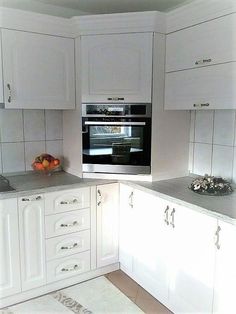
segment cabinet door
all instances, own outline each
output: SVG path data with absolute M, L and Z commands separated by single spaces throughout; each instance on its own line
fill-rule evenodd
M 198 69 L 185 70 L 177 72 L 167 73 L 166 76 L 165 101 L 165 109 L 192 109 L 232 109 L 236 108 L 236 97 L 235 93 L 236 77 L 236 67 L 235 63 L 227 63 Z
M 19 245 L 18 217 L 17 204 L 17 200 L 13 198 L 8 200 L 1 200 L 0 203 L 0 298 L 9 296 L 21 292 L 20 275 Z
M 39 109 L 70 109 L 75 107 L 75 86 L 74 63 L 74 40 L 66 38 L 9 30 L 3 29 L 2 34 L 3 66 L 4 74 L 5 108 L 12 108 Z
M 233 61 L 236 61 L 236 43 L 235 39 L 236 31 L 235 33 L 236 25 L 236 14 L 232 14 L 216 19 L 167 35 L 166 48 L 166 70 L 167 72 L 215 64 Z
M 173 234 L 172 238 L 172 242 L 169 248 L 171 254 L 170 275 L 169 298 L 170 309 L 175 313 L 212 313 L 214 273 L 215 257 L 214 235 L 217 225 L 217 220 L 211 217 L 183 207 L 176 207 L 171 209 L 170 220 L 170 230 Z
M 214 290 L 214 300 L 213 313 L 221 314 L 230 313 L 235 313 L 236 311 L 235 287 L 236 279 L 236 253 L 235 249 L 236 245 L 236 226 L 219 220 L 219 228 L 217 233 L 218 237 L 218 242 L 216 237 L 216 242 L 217 246 L 216 259 L 215 283 Z
M 111 184 L 101 185 L 97 187 L 97 267 L 102 267 L 114 263 L 118 262 L 118 246 L 119 206 L 119 184 L 115 183 L 116 184 Z
M 165 214 L 166 210 L 168 211 L 169 207 L 166 202 L 159 198 L 150 194 L 141 191 L 135 190 L 134 205 L 134 219 L 135 227 L 133 255 L 133 271 L 134 277 L 140 285 L 149 292 L 161 302 L 167 305 L 168 295 L 168 275 L 169 261 L 170 239 L 170 233 L 168 229 L 168 220 Z
M 46 282 L 45 261 L 44 216 L 44 198 L 40 195 L 36 195 L 38 196 L 23 197 L 18 200 L 19 210 L 20 239 L 21 255 L 22 284 L 22 289 L 23 291 L 27 290 L 44 285 Z
M 131 274 L 132 272 L 133 251 L 134 247 L 133 248 L 134 242 L 134 189 L 126 185 L 122 184 L 120 186 L 120 212 L 119 235 L 119 261 L 122 267 Z
M 131 102 L 151 102 L 152 66 L 152 33 L 138 33 L 134 34 L 122 34 L 104 35 L 82 36 L 82 102 L 112 102 L 116 101 Z
M 1 38 L 1 30 L 0 32 L 0 104 L 3 103 L 4 103 L 3 88 L 3 76 L 2 61 L 2 53 Z

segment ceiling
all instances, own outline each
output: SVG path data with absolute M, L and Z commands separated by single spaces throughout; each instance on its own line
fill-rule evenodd
M 0 6 L 13 8 L 53 15 L 67 17 L 71 17 L 76 15 L 87 14 L 95 14 L 118 13 L 126 12 L 149 11 L 157 10 L 158 11 L 169 11 L 177 7 L 190 2 L 196 1 L 198 0 L 0 0 Z

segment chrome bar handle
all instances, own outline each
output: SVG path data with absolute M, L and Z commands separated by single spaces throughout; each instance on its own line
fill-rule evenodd
M 221 230 L 221 228 L 222 227 L 218 226 L 216 231 L 215 234 L 216 239 L 215 244 L 216 247 L 219 251 L 220 247 L 220 242 L 219 244 L 220 240 L 220 234 L 219 234 Z
M 97 193 L 98 195 L 98 200 L 97 205 L 100 206 L 102 202 L 102 195 L 100 190 L 98 189 Z
M 70 205 L 68 204 L 72 205 L 70 204 L 75 204 L 79 202 L 78 199 L 72 199 L 74 200 L 66 201 L 61 201 L 60 204 L 63 205 Z
M 79 267 L 76 263 L 73 267 L 69 268 L 62 268 L 61 271 L 64 272 L 69 272 L 78 270 Z
M 129 205 L 132 209 L 134 207 L 133 202 L 133 198 L 134 192 L 132 191 L 129 196 Z
M 168 215 L 169 207 L 168 204 L 164 212 L 165 218 L 164 216 L 164 221 L 168 227 L 169 223 L 169 220 Z
M 78 247 L 78 243 L 74 243 L 73 245 L 69 246 L 63 246 L 62 245 L 61 250 L 70 250 L 75 248 Z
M 174 217 L 175 213 L 175 210 L 174 207 L 170 215 L 171 219 L 170 225 L 174 228 L 175 228 L 175 215 Z
M 195 108 L 197 107 L 200 108 L 204 107 L 208 107 L 211 105 L 208 103 L 196 103 L 192 105 L 194 106 L 192 107 L 196 107 Z
M 9 83 L 7 84 L 8 94 L 8 103 L 11 103 L 12 99 L 11 85 Z
M 62 227 L 74 227 L 78 225 L 79 224 L 78 221 L 73 221 L 75 222 L 64 224 L 63 223 L 59 226 Z
M 195 62 L 195 65 L 202 65 L 207 64 L 212 62 L 212 59 L 210 58 L 206 59 L 198 60 Z

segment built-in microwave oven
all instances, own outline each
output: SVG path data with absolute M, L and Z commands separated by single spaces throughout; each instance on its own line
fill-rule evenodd
M 151 104 L 137 104 L 82 104 L 82 124 L 83 158 L 83 172 L 115 173 L 128 174 L 150 174 L 151 169 L 150 165 L 151 155 Z

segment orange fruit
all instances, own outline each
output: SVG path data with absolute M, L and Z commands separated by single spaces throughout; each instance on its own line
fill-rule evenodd
M 60 164 L 60 160 L 58 159 L 54 159 L 53 162 L 54 166 L 58 166 Z

